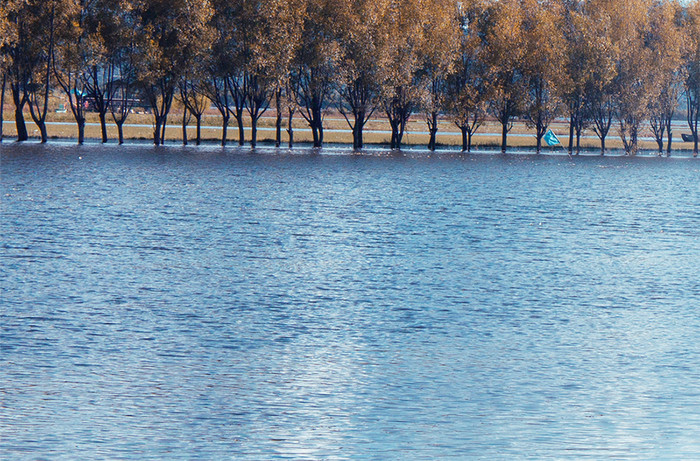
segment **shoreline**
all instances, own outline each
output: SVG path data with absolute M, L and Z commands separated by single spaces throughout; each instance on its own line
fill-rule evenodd
M 254 149 L 247 143 L 241 146 L 235 140 L 222 147 L 217 139 L 203 139 L 200 145 L 190 142 L 185 146 L 180 140 L 166 140 L 165 144 L 156 147 L 150 139 L 127 139 L 120 145 L 115 139 L 103 144 L 99 138 L 86 138 L 82 146 L 77 143 L 77 138 L 63 137 L 51 137 L 47 143 L 41 144 L 40 138 L 31 136 L 28 141 L 19 142 L 7 136 L 0 140 L 0 152 L 6 148 L 21 146 L 36 146 L 86 147 L 120 148 L 148 147 L 156 150 L 187 149 L 195 151 L 199 149 L 209 152 L 213 150 L 230 152 L 243 151 L 250 153 L 293 155 L 307 155 L 311 153 L 318 155 L 361 155 L 386 157 L 390 156 L 403 157 L 416 155 L 425 158 L 436 156 L 457 156 L 461 157 L 476 156 L 531 157 L 608 158 L 638 158 L 695 159 L 692 149 L 674 149 L 670 156 L 647 149 L 642 149 L 634 155 L 628 155 L 621 148 L 607 149 L 603 156 L 598 148 L 581 148 L 580 153 L 569 154 L 565 147 L 545 147 L 537 154 L 535 147 L 521 146 L 512 146 L 504 154 L 498 145 L 475 145 L 470 153 L 462 151 L 459 146 L 439 144 L 436 149 L 432 151 L 422 144 L 404 144 L 401 149 L 392 150 L 388 144 L 367 144 L 361 149 L 353 149 L 352 143 L 326 143 L 320 148 L 314 148 L 310 142 L 298 142 L 290 149 L 286 144 L 276 147 L 274 141 L 260 140 Z
M 149 114 L 132 114 L 131 122 L 124 125 L 125 144 L 152 144 L 153 125 Z M 472 150 L 478 152 L 483 151 L 500 153 L 500 125 L 489 120 L 473 135 Z M 49 142 L 77 142 L 77 125 L 63 114 L 54 114 L 47 124 Z M 324 128 L 324 147 L 331 146 L 337 147 L 352 146 L 352 133 L 344 120 L 329 117 Z M 518 151 L 536 153 L 536 137 L 523 121 L 517 121 L 508 136 L 508 153 Z M 386 119 L 378 118 L 368 123 L 364 133 L 365 147 L 389 150 L 391 132 Z M 436 139 L 438 150 L 461 152 L 461 134 L 449 119 L 441 119 Z M 427 150 L 429 133 L 423 130 L 424 121 L 419 117 L 411 120 L 410 129 L 404 136 L 401 150 Z M 218 121 L 217 116 L 209 114 L 201 125 L 201 145 L 221 145 L 221 126 L 211 122 Z M 563 155 L 568 155 L 568 127 L 564 121 L 558 120 L 550 125 L 562 144 L 555 146 L 542 146 L 541 154 L 559 151 Z M 257 127 L 258 137 L 257 143 L 259 147 L 275 147 L 275 134 L 274 117 L 266 116 Z M 674 120 L 673 150 L 670 155 L 692 156 L 692 143 L 683 141 L 680 136 L 684 132 L 682 120 Z M 294 147 L 311 148 L 311 131 L 303 120 L 295 118 L 293 126 L 294 132 Z M 101 126 L 92 112 L 85 125 L 85 144 L 101 143 Z M 638 155 L 658 155 L 658 145 L 647 128 L 640 134 Z M 594 133 L 587 131 L 581 138 L 581 155 L 600 155 L 600 141 Z M 169 123 L 167 127 L 165 145 L 182 145 L 182 124 Z M 606 156 L 623 150 L 622 142 L 616 132 L 612 131 L 606 139 Z M 14 118 L 3 122 L 3 143 L 15 142 L 16 132 Z M 238 127 L 231 123 L 228 127 L 227 147 L 238 147 Z M 29 143 L 39 140 L 38 128 L 29 117 L 26 121 L 29 134 Z M 108 144 L 118 144 L 116 124 L 107 122 Z M 190 122 L 187 130 L 189 146 L 196 146 L 196 126 Z M 287 122 L 285 117 L 281 133 L 281 148 L 287 148 L 289 138 L 286 130 Z M 244 146 L 250 148 L 250 124 L 243 127 L 246 137 Z M 177 113 L 171 120 L 178 120 Z

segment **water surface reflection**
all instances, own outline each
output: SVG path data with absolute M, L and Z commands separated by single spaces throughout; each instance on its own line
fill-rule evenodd
M 407 156 L 251 153 L 234 149 L 10 145 L 0 146 L 2 182 L 2 283 L 0 379 L 0 452 L 2 458 L 76 458 L 389 459 L 496 458 L 692 458 L 700 456 L 700 379 L 697 263 L 700 259 L 698 163 L 691 159 L 500 156 Z

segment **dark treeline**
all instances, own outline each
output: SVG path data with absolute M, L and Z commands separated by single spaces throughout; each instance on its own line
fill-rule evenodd
M 502 129 L 502 151 L 506 151 L 508 133 L 517 117 L 535 131 L 538 152 L 552 121 L 558 116 L 569 119 L 569 153 L 578 152 L 582 133 L 590 129 L 599 137 L 602 154 L 612 126 L 616 126 L 627 154 L 637 153 L 639 132 L 648 126 L 655 136 L 659 151 L 672 152 L 672 118 L 679 105 L 684 105 L 697 156 L 700 107 L 700 3 L 659 0 L 229 0 L 2 0 L 0 7 L 0 74 L 2 78 L 2 103 L 8 93 L 12 103 L 19 142 L 28 138 L 25 117 L 27 113 L 39 128 L 43 143 L 48 139 L 46 125 L 50 95 L 61 91 L 76 122 L 79 143 L 83 143 L 87 104 L 100 115 L 102 142 L 107 142 L 107 122 L 111 117 L 123 142 L 123 126 L 134 103 L 147 104 L 153 117 L 153 140 L 156 145 L 164 143 L 166 125 L 175 99 L 182 103 L 184 143 L 188 122 L 196 123 L 198 145 L 202 115 L 212 105 L 217 108 L 222 120 L 221 143 L 226 144 L 228 124 L 237 124 L 239 144 L 244 145 L 244 119 L 251 124 L 250 145 L 256 146 L 258 120 L 273 103 L 276 109 L 276 144 L 280 145 L 285 115 L 290 146 L 294 139 L 292 116 L 300 113 L 311 129 L 314 146 L 323 145 L 325 111 L 335 109 L 344 117 L 352 131 L 354 148 L 363 147 L 363 128 L 374 115 L 385 115 L 392 129 L 391 148 L 400 148 L 408 121 L 415 116 L 423 117 L 430 135 L 429 148 L 435 149 L 439 117 L 449 116 L 462 133 L 463 150 L 470 151 L 472 138 L 487 116 L 498 121 Z M 6 108 L 0 103 L 0 120 Z

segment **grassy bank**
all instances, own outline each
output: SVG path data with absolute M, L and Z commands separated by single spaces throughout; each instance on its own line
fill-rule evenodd
M 352 144 L 352 134 L 346 121 L 338 113 L 329 113 L 324 124 L 324 141 L 328 143 Z M 129 114 L 124 130 L 126 140 L 152 140 L 153 126 L 152 116 L 144 113 Z M 56 139 L 73 139 L 77 137 L 77 128 L 71 113 L 53 113 L 49 115 L 47 128 L 50 137 Z M 377 117 L 366 124 L 364 140 L 367 145 L 387 145 L 390 141 L 390 126 L 387 120 L 381 117 Z M 500 148 L 500 124 L 493 121 L 486 121 L 473 138 L 474 148 Z M 404 139 L 405 146 L 425 146 L 428 142 L 427 126 L 419 113 L 409 122 Z M 536 142 L 534 134 L 523 122 L 516 122 L 508 137 L 508 146 L 512 148 L 535 148 Z M 221 117 L 211 110 L 204 115 L 202 122 L 202 141 L 209 143 L 221 142 Z M 439 145 L 457 147 L 461 146 L 461 136 L 459 130 L 448 118 L 440 120 L 437 140 Z M 258 141 L 262 143 L 275 142 L 275 114 L 268 110 L 268 115 L 259 121 Z M 310 129 L 304 119 L 297 115 L 293 118 L 294 143 L 308 143 L 312 141 Z M 170 116 L 166 136 L 166 142 L 182 142 L 181 113 L 175 113 Z M 98 114 L 88 112 L 85 133 L 87 139 L 101 139 Z M 685 143 L 679 138 L 684 129 L 680 123 L 674 130 L 673 150 L 692 150 L 692 143 Z M 600 142 L 590 129 L 581 140 L 581 146 L 587 150 L 599 150 Z M 558 120 L 551 127 L 564 145 L 568 144 L 568 124 Z M 12 138 L 17 135 L 12 114 L 5 114 L 11 117 L 5 120 L 3 131 L 5 138 Z M 606 140 L 607 149 L 622 149 L 622 144 L 614 127 Z M 236 124 L 230 124 L 228 131 L 228 143 L 235 144 L 238 140 L 238 130 Z M 658 147 L 652 139 L 641 139 L 640 148 L 645 151 L 655 151 Z M 39 132 L 27 113 L 27 125 L 30 137 L 38 137 Z M 117 139 L 117 129 L 114 123 L 108 123 L 108 136 L 112 142 Z M 286 116 L 283 120 L 282 141 L 286 146 L 288 140 Z M 189 123 L 188 136 L 191 143 L 196 135 L 195 124 Z M 246 120 L 247 127 L 245 131 L 246 145 L 250 139 L 250 121 Z M 652 133 L 645 127 L 640 138 L 652 138 Z

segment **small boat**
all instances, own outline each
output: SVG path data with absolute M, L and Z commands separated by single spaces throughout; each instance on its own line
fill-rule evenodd
M 681 135 L 684 142 L 694 142 L 694 136 L 691 134 L 684 134 L 686 133 L 682 134 Z

